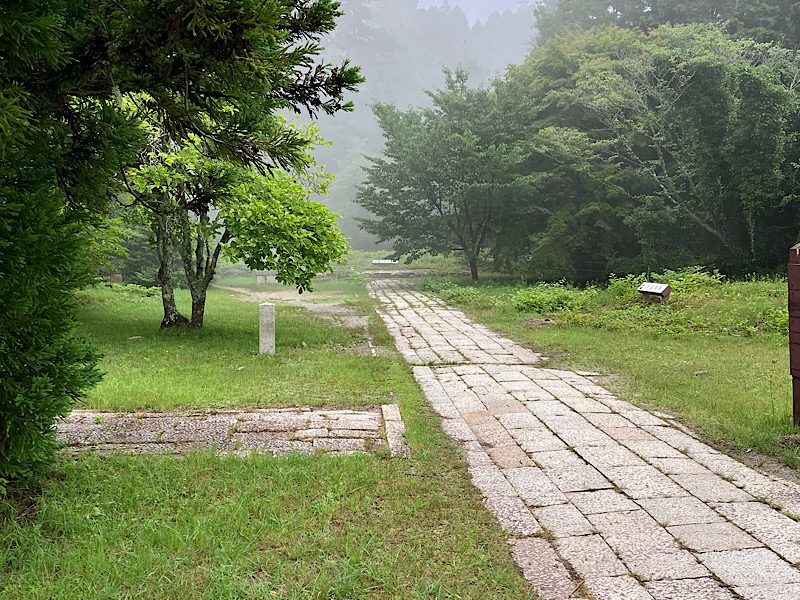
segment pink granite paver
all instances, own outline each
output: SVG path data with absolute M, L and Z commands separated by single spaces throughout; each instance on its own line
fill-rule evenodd
M 590 594 L 597 600 L 800 600 L 800 529 L 800 525 L 774 508 L 775 504 L 800 514 L 800 485 L 757 472 L 710 447 L 668 414 L 650 412 L 614 396 L 586 374 L 539 366 L 541 356 L 481 326 L 434 297 L 411 290 L 408 283 L 381 279 L 370 284 L 370 293 L 382 302 L 380 313 L 417 378 L 445 432 L 464 450 L 472 479 L 503 528 L 512 535 L 512 553 L 524 575 L 544 599 L 561 600 Z M 551 539 L 540 537 L 543 527 Z

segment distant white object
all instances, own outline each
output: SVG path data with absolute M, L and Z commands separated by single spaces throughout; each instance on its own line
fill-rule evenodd
M 271 303 L 263 303 L 259 305 L 259 354 L 264 354 L 275 355 L 275 305 Z
M 278 283 L 276 278 L 277 272 L 275 271 L 257 271 L 256 274 L 256 284 L 259 285 L 277 284 Z
M 643 294 L 644 300 L 650 300 L 652 296 L 658 296 L 664 302 L 668 302 L 671 290 L 670 285 L 649 282 L 645 282 L 638 287 L 637 291 Z
M 394 260 L 386 259 L 377 259 L 379 260 L 374 260 L 373 259 L 372 264 L 377 265 L 390 264 L 395 265 L 393 264 L 398 264 L 398 261 Z

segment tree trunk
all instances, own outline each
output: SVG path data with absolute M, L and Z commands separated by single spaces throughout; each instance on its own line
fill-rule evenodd
M 477 257 L 473 256 L 469 256 L 469 264 L 471 273 L 471 277 L 473 282 L 478 282 L 478 274 L 477 261 Z
M 190 323 L 190 326 L 194 328 L 201 328 L 203 324 L 207 285 L 207 284 L 199 286 L 192 290 L 192 311 Z
M 174 285 L 171 275 L 171 254 L 170 233 L 168 219 L 165 215 L 157 215 L 157 230 L 156 249 L 160 264 L 158 276 L 161 283 L 162 299 L 164 314 L 160 329 L 189 325 L 189 321 L 178 310 L 175 302 L 174 291 Z

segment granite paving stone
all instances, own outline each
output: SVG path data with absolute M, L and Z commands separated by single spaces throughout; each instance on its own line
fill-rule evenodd
M 792 563 L 800 563 L 800 524 L 792 519 L 759 502 L 754 502 L 738 503 L 720 503 L 714 505 L 718 513 L 727 518 Z
M 654 597 L 646 591 L 644 587 L 634 578 L 627 575 L 613 577 L 603 577 L 587 579 L 584 585 L 594 597 L 600 600 L 654 600 Z M 669 600 L 678 600 L 678 597 L 670 597 Z
M 612 489 L 605 489 L 601 490 L 584 492 L 579 492 L 567 494 L 570 502 L 575 506 L 585 515 L 606 513 L 637 510 L 638 506 L 623 494 Z
M 555 435 L 546 430 L 511 430 L 511 434 L 525 452 L 530 453 L 567 449 L 567 445 L 559 438 Z
M 587 491 L 611 488 L 612 484 L 599 472 L 593 467 L 589 465 L 582 465 L 584 466 L 559 469 L 545 470 L 546 474 L 562 492 L 572 492 Z
M 748 549 L 706 553 L 698 555 L 703 564 L 725 583 L 732 586 L 749 586 L 765 584 L 788 583 L 800 583 L 800 572 L 773 552 L 765 548 Z
M 787 583 L 785 584 L 765 584 L 754 586 L 741 586 L 733 588 L 735 592 L 747 600 L 798 600 L 800 597 L 800 584 L 796 583 Z
M 707 502 L 746 502 L 754 498 L 750 495 L 714 474 L 675 474 L 669 476 L 682 487 L 701 500 Z
M 578 445 L 574 447 L 574 451 L 582 457 L 587 462 L 595 466 L 609 467 L 626 466 L 646 466 L 645 461 L 626 448 L 618 444 L 613 444 L 604 446 L 586 446 Z
M 515 443 L 500 445 L 485 449 L 488 455 L 496 465 L 502 469 L 532 466 L 532 461 L 522 449 Z
M 527 410 L 524 412 L 503 414 L 498 415 L 498 419 L 504 427 L 510 430 L 515 429 L 544 429 L 545 425 Z
M 584 580 L 599 577 L 609 577 L 629 574 L 628 571 L 601 536 L 597 534 L 559 538 L 556 542 L 557 551 Z
M 671 535 L 643 510 L 636 510 L 628 512 L 617 512 L 588 515 L 587 518 L 609 544 L 624 557 L 676 553 L 680 550 L 680 546 Z
M 682 550 L 677 552 L 665 553 L 635 554 L 623 555 L 622 558 L 629 570 L 636 576 L 645 581 L 661 580 L 666 579 L 672 580 L 705 577 L 709 575 L 708 570 L 696 560 L 694 556 L 687 551 Z
M 653 581 L 647 583 L 645 587 L 654 600 L 735 600 L 733 593 L 719 585 L 716 581 L 710 578 L 688 579 Z
M 659 523 L 663 526 L 714 523 L 723 522 L 722 517 L 704 503 L 692 496 L 687 497 L 642 499 L 637 502 Z
M 577 454 L 573 451 L 564 449 L 565 450 L 546 451 L 533 453 L 532 457 L 539 467 L 546 471 L 564 469 L 585 467 L 587 463 Z
M 534 510 L 535 516 L 540 525 L 549 531 L 554 537 L 559 538 L 570 536 L 585 536 L 593 533 L 593 528 L 591 524 L 579 510 L 573 504 L 562 504 L 542 507 Z
M 561 491 L 555 486 L 541 469 L 534 467 L 525 467 L 513 469 L 507 469 L 503 471 L 506 477 L 523 501 L 532 506 L 546 506 L 556 504 L 566 503 L 567 499 Z
M 705 467 L 694 460 L 689 458 L 651 458 L 648 462 L 666 474 L 682 474 L 705 475 L 712 475 L 712 472 Z
M 469 469 L 472 479 L 472 483 L 482 492 L 483 496 L 488 498 L 497 497 L 517 497 L 518 495 L 516 491 L 496 465 L 492 464 L 483 466 L 471 466 Z
M 695 552 L 708 552 L 763 547 L 761 543 L 731 523 L 725 522 L 721 523 L 679 525 L 667 527 L 668 531 L 679 540 L 684 547 Z
M 685 490 L 656 469 L 650 466 L 625 466 L 623 467 L 598 467 L 602 474 L 632 498 L 637 499 L 660 497 L 674 497 L 690 495 Z
M 542 532 L 542 528 L 530 511 L 519 498 L 502 496 L 489 497 L 485 499 L 484 503 L 487 507 L 495 516 L 503 529 L 512 535 L 529 536 L 537 535 Z
M 566 600 L 575 588 L 577 584 L 572 579 L 566 568 L 548 541 L 541 538 L 528 538 L 514 542 L 512 553 L 515 560 L 520 567 L 524 576 L 544 600 Z
M 671 446 L 659 440 L 633 440 L 622 438 L 616 436 L 620 443 L 641 457 L 647 460 L 655 458 L 685 458 L 685 455 Z

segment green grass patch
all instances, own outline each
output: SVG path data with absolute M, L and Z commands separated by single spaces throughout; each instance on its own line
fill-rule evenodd
M 471 486 L 463 457 L 442 432 L 405 363 L 394 351 L 382 358 L 358 355 L 352 348 L 362 335 L 293 306 L 278 305 L 278 354 L 273 358 L 255 356 L 257 327 L 256 302 L 244 302 L 224 290 L 211 290 L 204 331 L 159 332 L 160 299 L 132 286 L 91 290 L 83 298 L 82 328 L 105 352 L 106 379 L 90 400 L 90 406 L 120 410 L 238 405 L 287 406 L 298 404 L 350 405 L 398 402 L 406 425 L 412 459 L 389 459 L 385 455 L 250 457 L 242 459 L 197 452 L 180 459 L 168 456 L 61 456 L 58 466 L 34 488 L 13 490 L 0 503 L 0 596 L 9 599 L 139 598 L 233 600 L 276 598 L 301 600 L 422 598 L 521 599 L 534 597 L 511 557 L 505 538 Z M 339 286 L 340 297 L 363 314 L 374 314 L 374 305 L 361 288 L 358 297 Z M 369 325 L 377 344 L 393 343 L 384 328 L 372 320 Z
M 243 302 L 230 292 L 213 288 L 209 291 L 204 329 L 160 331 L 161 303 L 159 295 L 149 296 L 132 288 L 110 289 L 104 287 L 85 293 L 80 329 L 90 337 L 104 355 L 100 367 L 106 374 L 103 380 L 91 393 L 85 407 L 105 410 L 167 410 L 195 407 L 327 405 L 357 406 L 379 403 L 391 388 L 386 375 L 401 377 L 402 365 L 393 358 L 366 358 L 354 350 L 364 340 L 361 332 L 315 316 L 305 309 L 278 303 L 276 307 L 276 356 L 258 356 L 258 307 L 256 302 Z M 361 295 L 348 303 L 352 307 L 368 306 L 371 301 L 361 287 Z M 178 291 L 179 307 L 189 305 L 188 292 Z M 339 286 L 337 290 L 345 296 L 347 288 Z M 389 343 L 384 336 L 376 342 Z

